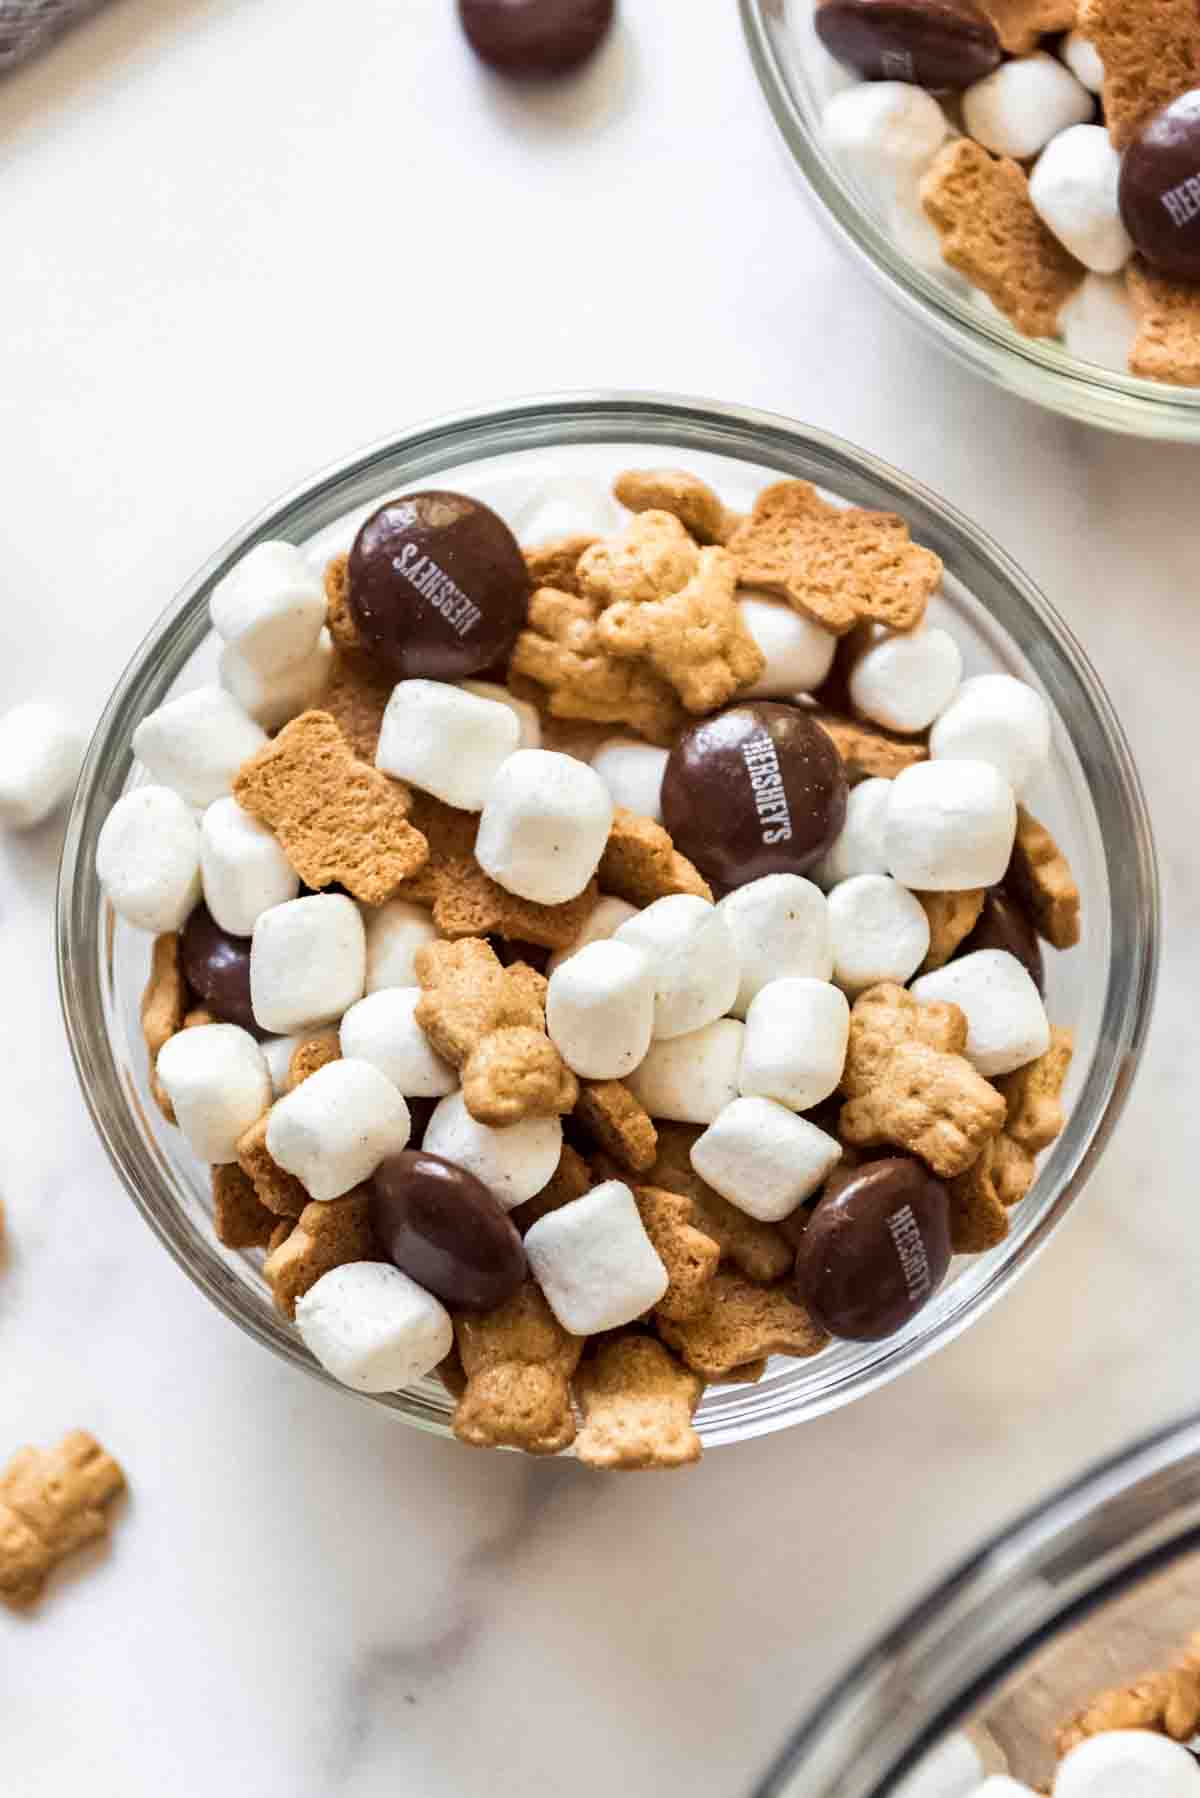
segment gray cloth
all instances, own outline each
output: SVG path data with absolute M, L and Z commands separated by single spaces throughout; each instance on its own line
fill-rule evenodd
M 104 0 L 0 0 L 0 73 L 7 71 L 47 43 L 71 22 L 95 10 Z

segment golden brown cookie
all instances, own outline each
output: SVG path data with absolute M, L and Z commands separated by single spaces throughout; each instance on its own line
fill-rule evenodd
M 765 656 L 747 630 L 736 602 L 738 564 L 728 552 L 717 547 L 701 550 L 696 571 L 682 589 L 654 601 L 617 600 L 601 614 L 595 630 L 602 646 L 622 659 L 648 661 L 658 675 L 675 690 L 689 713 L 706 713 L 718 709 L 740 689 L 757 681 L 765 666 Z
M 684 893 L 712 900 L 712 890 L 692 864 L 675 850 L 671 837 L 659 824 L 617 805 L 608 841 L 598 869 L 598 882 L 605 893 L 642 908 L 669 894 Z
M 630 511 L 638 514 L 650 511 L 666 512 L 676 517 L 695 541 L 703 545 L 723 545 L 741 522 L 740 515 L 728 510 L 713 489 L 697 477 L 685 471 L 671 469 L 625 470 L 613 482 L 613 492 L 618 501 Z
M 341 1051 L 339 1034 L 336 1028 L 328 1028 L 316 1032 L 297 1046 L 291 1058 L 285 1083 L 287 1092 L 294 1091 L 303 1081 L 331 1062 L 341 1059 Z
M 571 1445 L 577 1430 L 568 1386 L 582 1355 L 583 1339 L 568 1334 L 553 1316 L 538 1286 L 530 1279 L 505 1304 L 486 1314 L 459 1312 L 454 1317 L 455 1339 L 467 1383 L 455 1410 L 452 1427 L 457 1438 L 470 1446 L 511 1446 L 532 1454 L 554 1454 Z
M 709 1286 L 716 1274 L 720 1258 L 720 1245 L 696 1226 L 696 1212 L 690 1197 L 660 1188 L 636 1185 L 632 1190 L 641 1220 L 651 1243 L 668 1273 L 668 1289 L 655 1308 L 657 1315 L 677 1322 L 694 1315 L 705 1306 Z
M 576 1457 L 587 1466 L 610 1471 L 679 1467 L 699 1460 L 702 1446 L 691 1421 L 704 1389 L 704 1380 L 680 1365 L 659 1342 L 645 1335 L 623 1335 L 603 1343 L 595 1355 L 581 1366 L 574 1385 L 584 1421 L 576 1440 Z
M 522 550 L 530 578 L 531 592 L 544 587 L 571 594 L 578 594 L 580 590 L 576 571 L 581 555 L 598 540 L 594 535 L 574 534 L 550 540 Z
M 647 1173 L 646 1184 L 686 1195 L 692 1201 L 695 1226 L 718 1244 L 722 1257 L 741 1271 L 747 1278 L 762 1283 L 774 1282 L 791 1270 L 795 1252 L 779 1227 L 749 1217 L 706 1184 L 690 1164 L 690 1148 L 702 1131 L 692 1125 L 658 1123 L 658 1151 L 654 1165 Z
M 1104 66 L 1103 105 L 1110 137 L 1117 149 L 1125 149 L 1147 116 L 1200 82 L 1200 17 L 1194 0 L 1079 0 L 1078 29 L 1095 47 Z
M 657 1326 L 660 1334 L 690 1368 L 709 1379 L 721 1379 L 746 1363 L 777 1352 L 803 1358 L 818 1354 L 830 1339 L 808 1312 L 780 1287 L 762 1287 L 730 1272 L 719 1272 L 711 1283 L 703 1309 L 685 1320 L 673 1321 L 659 1316 Z
M 1132 373 L 1154 380 L 1185 386 L 1200 386 L 1200 288 L 1191 283 L 1173 281 L 1136 259 L 1126 266 L 1125 279 L 1137 320 L 1137 331 L 1128 361 Z
M 960 891 L 916 893 L 916 897 L 924 910 L 930 924 L 930 945 L 928 953 L 918 972 L 923 974 L 944 966 L 974 929 L 983 907 L 986 889 L 965 889 Z
M 929 759 L 928 746 L 923 742 L 897 736 L 878 727 L 824 708 L 813 708 L 809 714 L 831 739 L 842 758 L 851 787 L 868 778 L 893 779 L 907 768 Z
M 1188 1742 L 1200 1729 L 1200 1666 L 1194 1638 L 1192 1646 L 1176 1666 L 1161 1672 L 1150 1672 L 1128 1685 L 1101 1692 L 1056 1731 L 1055 1749 L 1060 1759 L 1091 1736 L 1122 1730 L 1140 1730 L 1165 1735 L 1178 1742 Z
M 384 714 L 396 683 L 392 672 L 366 653 L 336 650 L 330 677 L 321 699 L 321 708 L 335 719 L 354 754 L 373 768 Z
M 340 650 L 362 651 L 363 643 L 349 606 L 348 556 L 342 553 L 333 557 L 326 566 L 323 581 L 327 604 L 326 620 L 330 635 Z
M 309 1203 L 309 1194 L 297 1178 L 280 1167 L 269 1153 L 266 1138 L 271 1113 L 268 1112 L 246 1131 L 237 1142 L 238 1166 L 251 1183 L 259 1202 L 277 1217 L 299 1217 Z
M 585 1195 L 595 1183 L 587 1163 L 572 1146 L 564 1143 L 557 1168 L 549 1181 L 539 1192 L 509 1213 L 511 1221 L 523 1236 L 540 1218 Z
M 544 703 L 554 718 L 612 724 L 624 723 L 651 742 L 669 747 L 686 721 L 686 713 L 671 686 L 643 662 L 620 658 L 601 639 L 598 622 L 602 613 L 599 599 L 544 587 L 535 591 L 529 603 L 526 628 L 517 637 L 510 664 L 510 679 L 535 683 L 544 692 Z
M 1039 934 L 1055 948 L 1065 950 L 1079 943 L 1081 927 L 1081 898 L 1069 863 L 1048 830 L 1023 806 L 1018 805 L 1017 830 L 1011 862 L 1005 878 L 1005 885 L 1033 923 Z
M 699 564 L 699 550 L 679 519 L 666 511 L 650 510 L 638 514 L 620 535 L 598 541 L 582 555 L 576 571 L 582 593 L 606 607 L 617 601 L 650 602 L 676 593 L 690 581 Z
M 643 1174 L 653 1165 L 657 1150 L 657 1132 L 649 1115 L 623 1082 L 612 1080 L 601 1082 L 581 1082 L 579 1097 L 574 1113 L 576 1120 L 592 1139 L 625 1170 Z
M 263 1264 L 263 1276 L 271 1288 L 277 1310 L 293 1319 L 297 1301 L 326 1273 L 343 1264 L 379 1259 L 370 1223 L 370 1199 L 365 1189 L 359 1188 L 333 1201 L 308 1203 L 287 1236 L 269 1254 Z
M 1065 1124 L 1061 1095 L 1068 1074 L 1073 1053 L 1073 1035 L 1069 1029 L 1052 1027 L 1050 1047 L 1043 1055 L 1019 1069 L 996 1080 L 995 1084 L 1005 1099 L 1007 1107 L 1005 1134 L 1031 1155 L 1041 1152 L 1059 1136 Z
M 278 1216 L 262 1204 L 249 1177 L 237 1163 L 212 1168 L 213 1213 L 214 1229 L 218 1241 L 227 1247 L 238 1250 L 253 1247 L 267 1247 L 279 1223 Z
M 983 9 L 991 19 L 1005 51 L 1014 56 L 1026 55 L 1037 48 L 1042 36 L 1071 30 L 1076 20 L 1077 0 L 982 0 Z
M 75 1551 L 107 1536 L 110 1527 L 106 1507 L 126 1487 L 122 1468 L 87 1431 L 72 1431 L 51 1451 L 27 1447 L 18 1450 L 0 1475 L 0 1597 L 15 1607 L 30 1604 L 40 1596 L 48 1575 L 58 1563 Z
M 994 1179 L 996 1138 L 987 1141 L 973 1165 L 965 1171 L 946 1182 L 950 1203 L 951 1248 L 958 1254 L 982 1253 L 1002 1241 L 1008 1233 L 1009 1226 L 1006 1208 L 998 1194 Z
M 180 936 L 173 932 L 158 936 L 153 945 L 150 973 L 141 1001 L 141 1024 L 149 1059 L 151 1093 L 167 1123 L 175 1124 L 176 1120 L 171 1102 L 157 1075 L 156 1066 L 158 1054 L 168 1040 L 182 1029 L 189 1002 L 189 993 L 182 969 Z

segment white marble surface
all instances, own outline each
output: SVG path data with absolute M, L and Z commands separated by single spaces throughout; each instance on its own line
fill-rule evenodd
M 142 1226 L 97 1147 L 76 1089 L 57 1013 L 50 936 L 57 830 L 0 845 L 0 972 L 6 1017 L 0 1172 L 13 1243 L 0 1288 L 0 1450 L 86 1423 L 127 1463 L 134 1487 L 109 1551 L 64 1579 L 32 1618 L 0 1617 L 0 1790 L 17 1798 L 202 1798 L 231 1791 L 263 1798 L 640 1793 L 737 1798 L 826 1680 L 950 1560 L 1053 1483 L 1195 1400 L 1194 1278 L 1199 854 L 1194 823 L 1196 453 L 1095 436 L 983 389 L 922 342 L 827 242 L 794 189 L 745 62 L 731 0 L 624 0 L 622 29 L 586 79 L 541 95 L 515 94 L 484 78 L 459 45 L 450 0 L 123 0 L 0 89 L 0 441 L 3 445 L 0 707 L 32 691 L 59 692 L 90 717 L 152 617 L 217 542 L 269 498 L 319 465 L 425 414 L 527 390 L 609 384 L 695 391 L 771 407 L 844 432 L 941 489 L 1011 545 L 1084 639 L 1122 710 L 1151 795 L 1167 888 L 1167 949 L 1158 1015 L 1139 1086 L 1088 1197 L 1028 1278 L 967 1337 L 899 1385 L 804 1430 L 717 1453 L 690 1475 L 612 1482 L 430 1441 L 283 1368 L 208 1308 Z

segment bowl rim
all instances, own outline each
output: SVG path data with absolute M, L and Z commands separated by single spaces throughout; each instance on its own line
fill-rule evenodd
M 1083 1187 L 1125 1105 L 1149 1025 L 1159 961 L 1160 907 L 1157 865 L 1148 811 L 1130 749 L 1103 686 L 1070 628 L 1007 551 L 957 509 L 927 487 L 838 436 L 775 414 L 729 404 L 650 392 L 597 390 L 521 397 L 423 420 L 333 462 L 258 511 L 189 579 L 142 639 L 109 697 L 89 745 L 66 827 L 57 886 L 56 945 L 60 1001 L 75 1068 L 88 1109 L 110 1161 L 137 1208 L 189 1278 L 236 1324 L 284 1359 L 340 1391 L 349 1391 L 318 1366 L 283 1320 L 248 1314 L 236 1301 L 236 1281 L 226 1267 L 200 1265 L 181 1206 L 155 1207 L 130 1165 L 144 1146 L 104 1022 L 98 941 L 103 915 L 94 868 L 95 839 L 132 766 L 132 724 L 162 698 L 180 668 L 208 634 L 207 598 L 212 587 L 253 543 L 274 536 L 303 536 L 376 494 L 381 468 L 391 488 L 478 459 L 561 444 L 639 443 L 731 458 L 755 466 L 832 480 L 878 504 L 881 490 L 911 524 L 918 540 L 955 548 L 972 560 L 1032 633 L 1020 643 L 1049 690 L 1060 673 L 1087 708 L 1108 754 L 1101 781 L 1080 758 L 1093 805 L 1112 802 L 1120 813 L 1123 853 L 1115 860 L 1105 851 L 1110 881 L 1125 881 L 1131 894 L 1128 955 L 1108 958 L 1106 996 L 1096 1054 L 1107 1051 L 1107 1071 L 1094 1096 L 1092 1128 L 1077 1142 L 1055 1197 L 1005 1261 L 918 1338 L 897 1337 L 870 1367 L 853 1370 L 796 1408 L 762 1407 L 746 1418 L 731 1403 L 733 1422 L 705 1438 L 710 1444 L 772 1432 L 866 1395 L 956 1338 L 1035 1260 Z M 416 1426 L 445 1435 L 445 1413 L 410 1392 L 354 1396 L 395 1409 Z

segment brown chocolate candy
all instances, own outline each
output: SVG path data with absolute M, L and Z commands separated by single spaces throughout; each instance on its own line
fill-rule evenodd
M 815 15 L 816 32 L 833 57 L 871 79 L 914 83 L 933 90 L 962 89 L 991 72 L 1002 61 L 1002 49 L 994 24 L 972 0 L 821 0 Z
M 489 65 L 505 75 L 527 77 L 546 77 L 566 72 L 591 56 L 606 35 L 614 16 L 615 0 L 458 0 L 461 25 L 474 51 Z
M 526 1276 L 526 1255 L 519 1233 L 490 1191 L 473 1174 L 442 1157 L 422 1151 L 406 1150 L 385 1160 L 373 1175 L 371 1217 L 373 1230 L 381 1253 L 416 1282 L 454 1308 L 487 1311 L 505 1302 L 519 1288 Z
M 1119 180 L 1119 207 L 1127 231 L 1146 261 L 1162 273 L 1181 280 L 1200 280 L 1200 87 L 1180 95 L 1146 121 L 1123 154 Z
M 774 872 L 803 873 L 828 849 L 844 824 L 848 787 L 844 765 L 830 738 L 800 708 L 764 701 L 734 707 L 694 726 L 681 737 L 668 759 L 661 790 L 663 821 L 678 850 L 710 881 L 727 891 Z
M 204 905 L 200 904 L 189 916 L 181 937 L 181 960 L 186 982 L 215 1019 L 240 1026 L 258 1037 L 263 1035 L 255 1020 L 251 1003 L 250 972 L 251 939 L 235 937 L 218 926 Z
M 392 500 L 366 519 L 355 539 L 348 562 L 348 604 L 364 644 L 400 678 L 461 679 L 485 668 L 509 652 L 524 621 L 530 587 L 528 572 L 518 543 L 502 519 L 485 504 L 453 492 L 425 491 Z
M 794 1284 L 797 1296 L 833 1336 L 860 1341 L 877 1341 L 905 1327 L 932 1297 L 944 1277 L 951 1259 L 949 1194 L 916 1160 L 891 1156 L 832 1176 L 798 1245 Z
M 1035 930 L 1024 912 L 1002 886 L 988 889 L 977 924 L 955 953 L 960 957 L 981 949 L 999 949 L 1011 953 L 1025 967 L 1039 992 L 1044 995 L 1045 987 L 1042 951 Z

